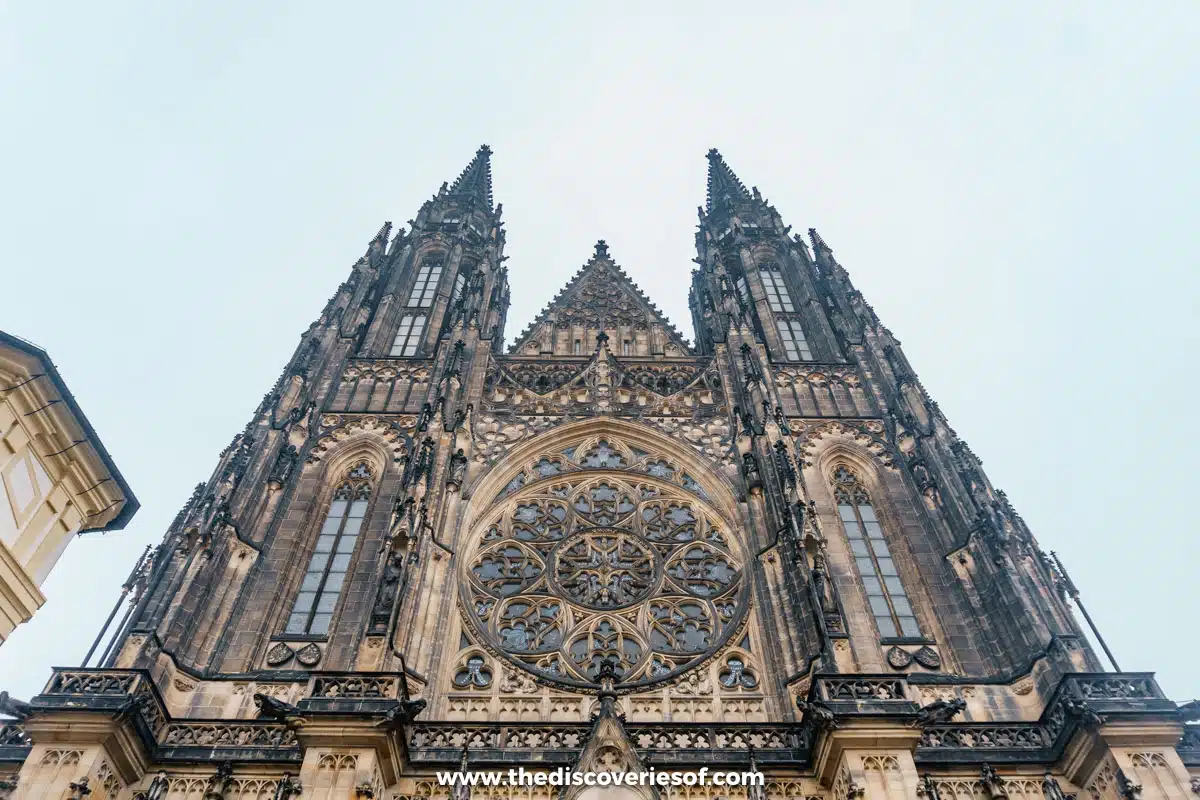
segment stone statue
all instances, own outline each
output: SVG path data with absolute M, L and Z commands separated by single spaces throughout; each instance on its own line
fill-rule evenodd
M 990 764 L 984 763 L 981 767 L 981 776 L 980 783 L 991 800 L 999 800 L 1007 797 L 1007 791 L 1005 787 L 1003 779 L 999 776 Z
M 450 469 L 449 473 L 448 484 L 457 487 L 461 487 L 464 479 L 468 461 L 463 449 L 459 448 L 450 459 Z
M 289 800 L 293 797 L 302 794 L 303 788 L 299 781 L 292 776 L 291 773 L 285 773 L 278 782 L 275 792 L 273 796 L 273 800 Z
M 169 781 L 165 772 L 160 771 L 151 782 L 147 790 L 143 795 L 146 800 L 166 800 L 170 787 Z
M 1046 800 L 1068 800 L 1067 796 L 1062 790 L 1060 785 L 1048 770 L 1044 776 L 1042 782 L 1042 788 L 1043 794 Z

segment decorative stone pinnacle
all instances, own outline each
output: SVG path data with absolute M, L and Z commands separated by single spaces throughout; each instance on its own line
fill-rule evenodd
M 605 240 L 601 239 L 597 241 L 595 248 L 595 257 L 600 258 L 608 258 L 608 246 Z

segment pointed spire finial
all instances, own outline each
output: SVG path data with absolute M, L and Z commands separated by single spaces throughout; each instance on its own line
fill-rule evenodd
M 472 160 L 453 183 L 448 190 L 450 194 L 467 196 L 485 203 L 487 208 L 491 210 L 493 205 L 492 180 L 490 162 L 491 148 L 485 144 L 480 146 Z
M 726 163 L 716 148 L 708 150 L 707 157 L 709 162 L 707 192 L 707 209 L 710 213 L 715 207 L 733 202 L 750 201 L 751 197 L 745 186 Z

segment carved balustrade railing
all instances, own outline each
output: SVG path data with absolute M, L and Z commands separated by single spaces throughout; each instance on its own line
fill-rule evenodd
M 265 720 L 175 720 L 171 718 L 149 674 L 142 670 L 55 669 L 43 692 L 31 700 L 34 713 L 67 710 L 100 711 L 127 716 L 149 752 L 160 761 L 207 759 L 241 761 L 299 762 L 301 753 L 293 732 L 283 723 Z M 0 744 L 0 761 L 3 757 L 4 745 Z
M 639 752 L 651 763 L 747 763 L 752 748 L 759 762 L 793 766 L 805 766 L 820 735 L 855 715 L 890 719 L 917 726 L 917 695 L 903 675 L 824 675 L 815 676 L 807 701 L 812 705 L 801 724 L 628 723 L 625 727 Z M 56 669 L 42 693 L 30 700 L 34 714 L 74 710 L 103 712 L 127 718 L 154 758 L 164 761 L 222 760 L 296 763 L 302 756 L 292 725 L 269 719 L 205 720 L 171 718 L 148 672 L 138 670 Z M 1039 720 L 1027 722 L 953 722 L 923 726 L 915 755 L 920 766 L 991 763 L 1048 763 L 1058 759 L 1075 732 L 1118 718 L 1177 717 L 1174 704 L 1165 698 L 1150 673 L 1075 673 L 1064 676 Z M 457 764 L 465 746 L 475 763 L 570 763 L 583 748 L 591 725 L 584 723 L 441 722 L 420 720 L 404 728 L 409 759 L 418 764 Z M 379 718 L 394 707 L 402 692 L 400 674 L 318 672 L 310 675 L 307 691 L 295 712 L 300 716 L 346 715 Z M 0 761 L 21 761 L 31 743 L 20 721 L 0 722 Z M 1187 765 L 1200 765 L 1200 725 L 1186 725 L 1177 749 Z
M 915 758 L 919 764 L 952 764 L 990 762 L 1048 763 L 1057 760 L 1076 730 L 1101 725 L 1106 719 L 1147 713 L 1168 714 L 1176 708 L 1163 694 L 1150 673 L 1074 673 L 1064 676 L 1039 719 L 1033 722 L 1000 724 L 990 723 L 953 723 L 933 725 L 923 729 Z
M 584 747 L 591 726 L 584 723 L 417 723 L 411 727 L 408 740 L 409 757 L 416 763 L 457 763 L 466 747 L 472 763 L 539 761 L 549 763 L 570 763 Z M 719 763 L 748 763 L 751 748 L 759 761 L 778 763 L 805 763 L 810 748 L 808 732 L 799 726 L 787 724 L 627 723 L 625 728 L 638 751 L 652 763 L 690 762 Z
M 1177 745 L 1177 750 L 1183 762 L 1190 767 L 1200 767 L 1200 724 L 1185 725 L 1180 741 Z

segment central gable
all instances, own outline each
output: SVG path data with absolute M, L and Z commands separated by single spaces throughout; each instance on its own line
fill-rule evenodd
M 591 355 L 597 345 L 600 332 L 607 334 L 611 351 L 618 356 L 683 356 L 692 354 L 689 344 L 609 256 L 606 243 L 602 240 L 597 243 L 594 255 L 518 338 L 510 350 L 512 354 L 575 356 Z

